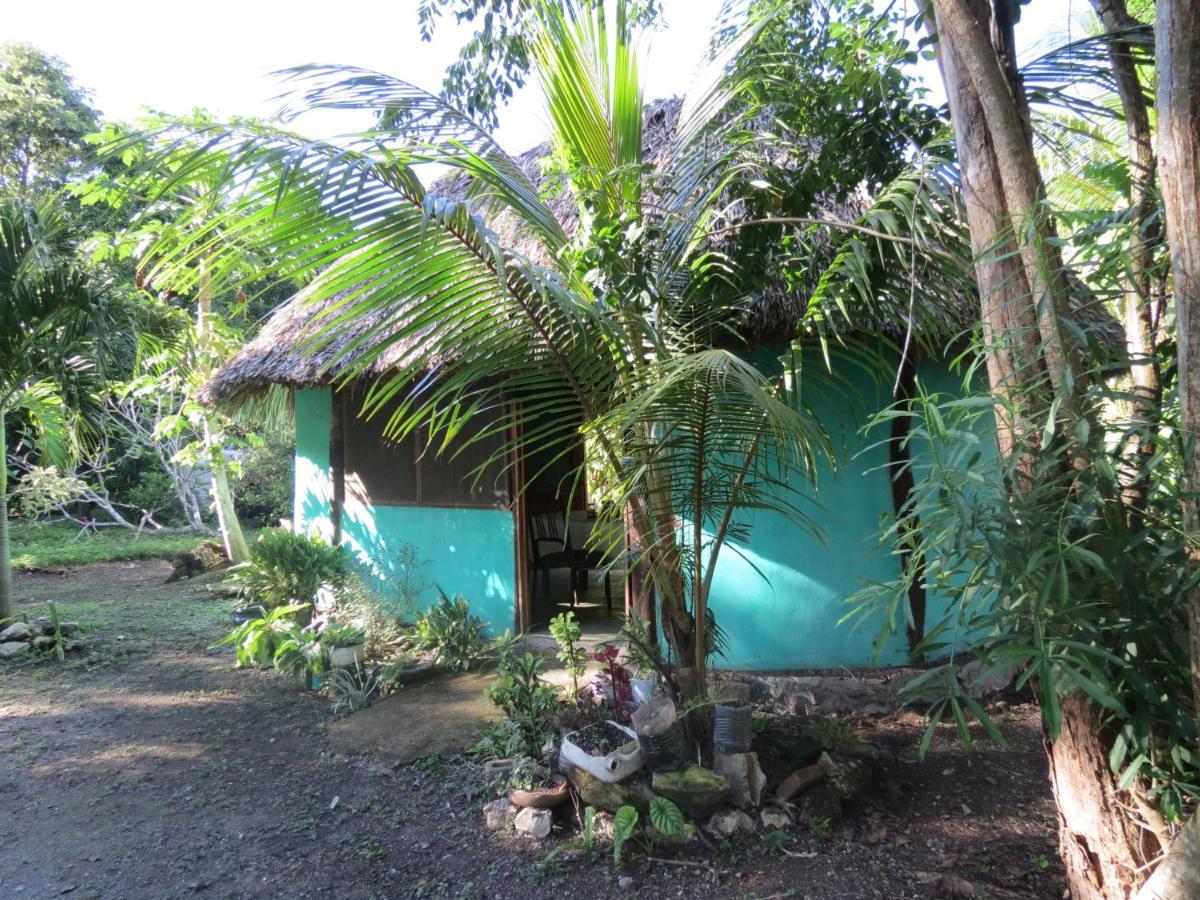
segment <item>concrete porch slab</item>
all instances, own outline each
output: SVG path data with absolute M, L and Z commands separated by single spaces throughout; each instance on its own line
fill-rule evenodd
M 487 700 L 482 691 L 496 679 L 493 672 L 441 673 L 414 685 L 401 688 L 397 693 L 361 711 L 334 723 L 329 730 L 331 748 L 337 753 L 369 755 L 404 765 L 427 755 L 452 755 L 460 753 L 473 744 L 488 725 L 503 717 L 503 713 Z

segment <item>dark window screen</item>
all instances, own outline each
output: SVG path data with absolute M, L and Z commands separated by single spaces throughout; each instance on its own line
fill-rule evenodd
M 424 429 L 397 442 L 383 435 L 392 410 L 382 409 L 369 419 L 360 418 L 363 392 L 354 391 L 343 393 L 345 480 L 347 495 L 361 501 L 382 504 L 410 504 L 440 506 L 506 506 L 508 501 L 507 479 L 501 463 L 493 461 L 476 480 L 476 469 L 502 445 L 498 435 L 490 436 L 460 450 L 466 440 L 478 434 L 492 418 L 485 412 L 477 413 L 439 456 L 434 447 L 428 447 Z

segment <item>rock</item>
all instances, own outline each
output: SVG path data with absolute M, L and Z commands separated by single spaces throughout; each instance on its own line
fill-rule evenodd
M 760 820 L 765 828 L 772 831 L 787 828 L 793 824 L 793 819 L 785 810 L 775 807 L 768 807 L 760 811 Z
M 818 764 L 814 764 L 797 770 L 787 777 L 776 789 L 775 794 L 778 799 L 785 802 L 789 801 L 798 794 L 825 779 L 826 775 L 825 769 Z
M 42 616 L 35 619 L 30 623 L 34 631 L 43 635 L 50 636 L 55 635 L 55 627 L 52 621 L 49 617 Z M 60 622 L 58 629 L 64 637 L 73 636 L 79 632 L 79 624 L 72 622 Z
M 715 750 L 713 757 L 713 771 L 727 779 L 730 786 L 729 801 L 736 806 L 743 808 L 758 807 L 761 803 L 762 794 L 765 787 L 766 779 L 756 753 L 727 753 Z
M 33 649 L 37 651 L 48 651 L 55 648 L 57 641 L 53 636 L 43 635 L 39 635 L 33 639 L 32 644 Z
M 711 817 L 706 827 L 709 831 L 718 837 L 728 839 L 740 833 L 752 833 L 755 829 L 754 821 L 750 816 L 740 810 L 722 810 Z
M 979 700 L 1005 693 L 1012 686 L 1020 672 L 1019 665 L 1007 665 L 989 666 L 980 660 L 972 660 L 959 667 L 958 677 L 968 694 L 974 699 Z
M 773 702 L 795 713 L 844 714 L 868 714 L 891 711 L 901 707 L 903 699 L 899 691 L 911 676 L 911 672 L 899 671 L 893 674 L 873 673 L 868 677 L 839 675 L 800 676 L 777 676 L 771 675 L 747 676 L 752 688 L 751 698 L 757 702 Z
M 602 781 L 586 771 L 574 766 L 568 766 L 566 773 L 568 779 L 575 788 L 584 804 L 609 812 L 614 812 L 624 805 L 634 806 L 641 814 L 647 813 L 653 793 L 644 779 L 633 777 L 621 782 L 611 783 Z
M 842 813 L 842 802 L 838 793 L 831 785 L 823 782 L 810 788 L 801 795 L 796 805 L 796 817 L 798 822 L 809 826 L 826 821 L 831 822 L 840 818 Z
M 871 782 L 872 772 L 870 765 L 859 759 L 840 753 L 824 752 L 817 763 L 825 772 L 828 782 L 843 800 L 853 799 Z
M 523 808 L 516 815 L 514 819 L 514 826 L 517 832 L 539 841 L 543 840 L 549 836 L 552 823 L 552 812 L 547 809 Z
M 628 891 L 634 887 L 634 880 L 631 876 L 623 875 L 618 880 L 618 886 L 621 890 Z
M 676 771 L 654 773 L 652 780 L 653 792 L 674 801 L 685 814 L 698 821 L 704 821 L 723 805 L 730 791 L 729 781 L 723 776 L 694 764 L 689 765 Z
M 0 643 L 23 641 L 30 641 L 34 635 L 34 630 L 28 623 L 21 621 L 17 621 L 12 623 L 0 632 Z
M 0 644 L 0 659 L 12 658 L 27 652 L 31 649 L 31 645 L 24 641 L 7 641 Z
M 490 832 L 503 830 L 514 820 L 517 814 L 517 809 L 508 798 L 500 798 L 484 805 L 483 810 L 486 831 Z

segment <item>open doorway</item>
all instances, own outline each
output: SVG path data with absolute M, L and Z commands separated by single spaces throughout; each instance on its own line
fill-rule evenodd
M 581 626 L 585 643 L 590 645 L 614 638 L 620 630 L 625 610 L 625 570 L 623 534 L 600 535 L 596 508 L 588 494 L 586 479 L 578 480 L 579 469 L 585 465 L 585 449 L 582 439 L 565 454 L 561 443 L 548 449 L 528 451 L 523 462 L 524 490 L 517 506 L 519 563 L 523 568 L 524 608 L 518 616 L 531 634 L 547 633 L 549 621 L 561 613 L 573 611 Z M 602 551 L 596 547 L 615 548 Z

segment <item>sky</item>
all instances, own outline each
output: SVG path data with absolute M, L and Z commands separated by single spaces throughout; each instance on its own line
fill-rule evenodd
M 199 4 L 175 0 L 44 0 L 39 3 L 9 3 L 0 24 L 0 40 L 26 40 L 67 62 L 78 84 L 90 90 L 94 104 L 110 119 L 131 119 L 144 107 L 180 114 L 200 106 L 218 115 L 268 116 L 276 111 L 282 86 L 270 73 L 304 63 L 348 64 L 382 71 L 436 92 L 444 70 L 470 31 L 447 18 L 431 43 L 421 41 L 417 26 L 418 0 L 357 0 L 353 3 L 303 0 L 206 0 Z M 685 93 L 722 0 L 664 0 L 666 27 L 651 37 L 644 58 L 647 99 Z M 1064 36 L 1079 14 L 1089 9 L 1089 0 L 1031 0 L 1017 33 L 1023 46 Z M 535 90 L 527 87 L 502 114 L 498 140 L 512 152 L 520 152 L 544 139 L 545 131 Z M 358 126 L 332 119 L 308 119 L 297 128 L 322 137 Z

